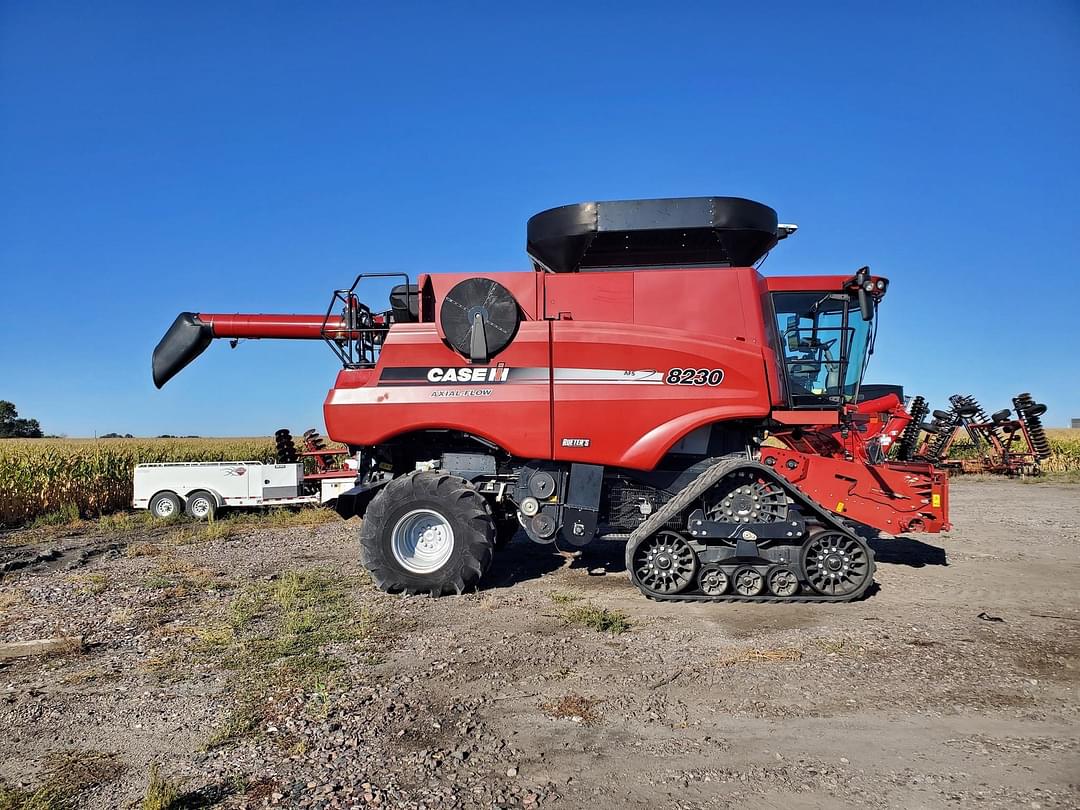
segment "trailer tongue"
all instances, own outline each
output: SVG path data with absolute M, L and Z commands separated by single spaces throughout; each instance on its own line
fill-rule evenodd
M 868 271 L 831 276 L 763 277 L 752 266 L 796 227 L 779 224 L 772 208 L 736 197 L 589 203 L 552 209 L 529 220 L 527 248 L 535 269 L 531 273 L 429 274 L 394 285 L 387 308 L 371 308 L 357 292 L 380 276 L 360 275 L 349 289 L 337 290 L 325 315 L 180 315 L 154 352 L 153 373 L 159 388 L 218 338 L 322 339 L 343 363 L 323 406 L 328 433 L 357 456 L 356 484 L 336 500 L 343 516 L 362 516 L 362 558 L 378 585 L 396 592 L 459 593 L 480 581 L 495 548 L 520 529 L 534 542 L 581 546 L 600 536 L 625 538 L 630 577 L 647 596 L 660 599 L 845 601 L 864 595 L 873 580 L 873 552 L 849 521 L 892 533 L 948 529 L 947 477 L 925 461 L 888 459 L 892 442 L 915 441 L 899 387 L 867 396 L 862 385 L 887 280 Z

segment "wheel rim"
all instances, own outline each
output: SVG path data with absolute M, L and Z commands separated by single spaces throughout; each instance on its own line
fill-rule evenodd
M 868 554 L 860 542 L 853 538 L 838 532 L 823 532 L 812 539 L 804 551 L 804 567 L 807 579 L 816 591 L 829 595 L 845 595 L 853 593 L 864 585 L 870 570 Z
M 190 503 L 190 510 L 193 516 L 197 518 L 202 518 L 207 517 L 211 509 L 209 500 L 203 497 L 194 498 Z
M 786 568 L 781 568 L 773 571 L 769 574 L 768 583 L 769 589 L 774 595 L 782 597 L 788 597 L 793 595 L 798 592 L 799 582 L 797 577 L 794 572 Z
M 642 542 L 634 553 L 634 572 L 639 583 L 647 589 L 657 593 L 668 594 L 677 593 L 685 588 L 693 581 L 697 568 L 697 556 L 687 542 L 675 532 L 662 532 Z
M 173 516 L 175 509 L 175 504 L 168 498 L 162 498 L 156 502 L 154 511 L 156 516 L 163 518 Z
M 756 596 L 763 592 L 764 586 L 764 578 L 759 572 L 752 568 L 747 567 L 736 571 L 733 578 L 734 588 L 737 593 L 742 596 Z
M 701 569 L 698 579 L 699 586 L 703 593 L 710 596 L 715 596 L 722 595 L 727 589 L 729 585 L 729 577 L 719 566 L 706 566 Z
M 416 509 L 405 514 L 397 522 L 392 530 L 391 549 L 396 561 L 404 568 L 412 573 L 425 574 L 434 572 L 443 566 L 451 556 L 454 546 L 454 534 L 452 526 L 443 516 L 430 509 Z

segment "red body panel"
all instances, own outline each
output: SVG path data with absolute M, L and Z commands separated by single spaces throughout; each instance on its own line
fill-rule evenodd
M 947 475 L 928 464 L 893 462 L 875 465 L 769 447 L 762 450 L 762 461 L 769 465 L 828 509 L 862 523 L 893 534 L 909 531 L 939 532 L 951 528 L 948 519 Z

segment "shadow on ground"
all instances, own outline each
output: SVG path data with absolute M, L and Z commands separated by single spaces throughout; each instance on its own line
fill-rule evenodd
M 495 551 L 491 567 L 481 582 L 480 590 L 485 590 L 510 587 L 517 583 L 539 578 L 568 564 L 567 558 L 559 553 L 559 549 L 554 544 L 542 545 L 533 542 L 520 530 L 511 541 Z
M 910 537 L 902 536 L 890 539 L 878 536 L 868 538 L 868 542 L 874 552 L 876 562 L 880 564 L 893 564 L 919 568 L 927 566 L 947 566 L 948 562 L 945 549 Z

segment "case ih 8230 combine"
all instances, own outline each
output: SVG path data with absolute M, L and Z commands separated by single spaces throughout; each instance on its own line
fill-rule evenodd
M 753 266 L 795 227 L 779 225 L 775 210 L 747 199 L 713 197 L 590 203 L 550 209 L 529 219 L 527 247 L 535 272 L 421 275 L 414 284 L 402 276 L 385 309 L 357 297 L 359 286 L 381 276 L 360 275 L 348 290 L 337 291 L 325 315 L 181 314 L 154 351 L 153 374 L 159 388 L 217 338 L 322 339 L 332 347 L 344 365 L 323 406 L 328 436 L 349 446 L 359 462 L 357 485 L 337 499 L 340 514 L 361 517 L 362 560 L 379 586 L 392 592 L 461 593 L 481 580 L 497 545 L 521 528 L 535 542 L 582 546 L 599 537 L 626 539 L 626 565 L 635 584 L 652 599 L 833 602 L 859 598 L 873 582 L 874 556 L 853 522 L 891 533 L 948 529 L 947 477 L 927 462 L 888 460 L 889 447 L 911 421 L 898 390 L 859 391 L 887 281 L 864 268 L 851 275 L 762 277 Z

